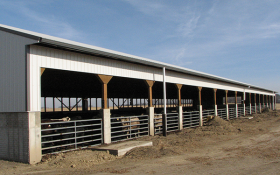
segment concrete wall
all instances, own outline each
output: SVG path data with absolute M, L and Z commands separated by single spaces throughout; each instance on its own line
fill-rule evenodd
M 40 112 L 19 112 L 15 113 L 9 112 L 11 113 L 0 113 L 0 159 L 8 160 L 12 161 L 16 161 L 33 164 L 41 161 L 41 125 L 40 127 L 41 121 Z

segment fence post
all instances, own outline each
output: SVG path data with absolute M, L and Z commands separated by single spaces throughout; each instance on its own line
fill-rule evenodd
M 154 136 L 155 135 L 154 126 L 154 107 L 148 107 L 149 112 L 148 110 L 149 117 L 148 121 L 149 133 L 150 136 Z
M 202 111 L 203 113 L 202 109 L 202 105 L 199 105 L 199 125 L 202 126 L 203 126 L 203 116 Z
M 178 110 L 179 108 L 178 113 L 179 111 L 178 116 L 178 129 L 181 130 L 183 129 L 183 113 L 182 106 L 179 106 Z
M 131 117 L 129 117 L 129 125 L 130 135 L 130 139 L 132 134 L 131 125 Z
M 110 109 L 101 109 L 102 117 L 102 130 L 103 140 L 104 144 L 110 144 L 111 142 L 111 124 L 110 113 Z
M 75 149 L 77 149 L 77 138 L 76 140 L 77 137 L 76 132 L 77 134 L 76 125 L 77 127 L 76 122 L 75 120 L 74 124 L 75 128 Z
M 235 91 L 235 104 L 236 114 L 236 118 L 238 118 L 238 108 L 237 97 L 237 93 L 239 92 Z

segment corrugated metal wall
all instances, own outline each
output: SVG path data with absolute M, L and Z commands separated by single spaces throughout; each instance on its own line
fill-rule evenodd
M 5 32 L 4 31 L 0 31 L 0 80 L 0 112 L 21 112 L 26 111 L 26 53 L 26 49 L 25 45 L 30 44 L 35 42 L 33 40 L 23 37 Z
M 81 72 L 108 75 L 148 80 L 162 81 L 162 70 L 160 69 L 142 65 L 125 62 L 117 60 L 103 58 L 82 54 L 50 48 L 39 46 L 31 46 L 30 49 L 30 80 L 28 84 L 30 92 L 29 95 L 30 100 L 29 101 L 30 111 L 40 111 L 41 104 L 40 97 L 41 92 L 40 83 L 40 67 L 47 68 L 74 71 Z M 244 87 L 227 83 L 212 80 L 200 77 L 193 76 L 171 71 L 166 71 L 166 81 L 170 83 L 177 83 L 189 85 L 230 90 L 244 92 Z M 267 94 L 272 95 L 272 94 L 252 89 L 247 89 L 246 92 Z

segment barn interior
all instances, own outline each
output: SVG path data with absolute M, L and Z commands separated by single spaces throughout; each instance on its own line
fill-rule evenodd
M 99 112 L 102 107 L 102 83 L 96 74 L 83 73 L 79 72 L 50 69 L 44 69 L 41 78 L 41 119 L 56 119 L 64 117 L 76 118 L 74 117 L 79 115 L 82 119 L 95 118 L 99 116 Z M 149 95 L 149 89 L 145 80 L 120 77 L 113 76 L 108 84 L 107 95 L 107 104 L 112 116 L 117 115 L 121 116 L 130 115 L 142 115 L 147 114 L 148 101 Z M 187 86 L 183 85 L 181 91 L 181 104 L 184 111 L 188 111 L 197 110 L 198 100 L 198 89 L 194 86 Z M 166 96 L 167 112 L 176 112 L 178 109 L 178 89 L 176 84 L 166 83 Z M 155 109 L 155 113 L 159 114 L 163 112 L 163 82 L 155 82 L 152 87 L 152 103 Z M 208 108 L 211 106 L 207 106 L 209 98 L 212 104 L 214 97 L 213 89 L 203 88 L 202 93 L 203 104 Z

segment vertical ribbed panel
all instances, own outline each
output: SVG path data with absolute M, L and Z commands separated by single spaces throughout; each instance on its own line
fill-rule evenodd
M 40 97 L 40 67 L 72 71 L 89 73 L 100 74 L 131 78 L 147 80 L 162 81 L 162 70 L 158 68 L 151 67 L 143 65 L 135 64 L 113 59 L 109 59 L 93 56 L 78 53 L 33 45 L 34 46 L 30 46 L 30 73 L 29 71 L 30 78 L 29 87 L 30 93 L 29 100 L 30 111 L 40 111 L 40 106 L 41 102 Z M 196 76 L 166 70 L 166 82 L 173 83 L 204 87 L 221 89 L 244 92 L 244 87 L 239 86 L 228 83 Z M 262 92 L 254 89 L 250 89 L 245 92 L 258 93 L 262 93 L 266 94 L 266 92 Z
M 13 34 L 2 31 L 0 31 L 0 91 L 0 112 L 21 112 L 26 111 L 26 62 L 26 53 L 25 49 L 27 44 L 35 43 L 33 40 L 26 38 Z
M 155 80 L 160 81 L 162 80 L 161 69 L 130 63 L 117 60 L 103 58 L 82 54 L 67 51 L 32 45 L 34 46 L 30 46 L 30 58 L 28 62 L 28 93 L 29 111 L 40 111 L 41 105 L 41 96 L 40 67 L 48 68 L 81 72 L 108 75 L 148 80 Z

